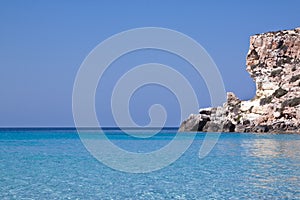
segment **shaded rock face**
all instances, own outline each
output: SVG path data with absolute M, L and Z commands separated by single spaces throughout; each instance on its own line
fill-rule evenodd
M 292 30 L 273 32 L 255 35 L 250 38 L 250 46 L 246 62 L 247 66 L 247 70 L 256 83 L 256 95 L 252 100 L 244 101 L 239 100 L 233 93 L 227 93 L 227 100 L 222 107 L 200 109 L 199 114 L 194 114 L 182 123 L 179 131 L 227 132 L 300 132 L 300 38 L 300 28 Z

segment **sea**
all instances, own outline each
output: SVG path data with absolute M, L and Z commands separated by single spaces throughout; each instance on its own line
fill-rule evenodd
M 130 173 L 113 168 L 101 162 L 88 151 L 76 129 L 72 128 L 1 128 L 0 133 L 0 199 L 104 199 L 118 199 L 122 200 L 131 199 L 135 200 L 142 199 L 270 199 L 300 199 L 300 134 L 265 134 L 243 133 L 222 133 L 212 150 L 204 157 L 199 158 L 199 151 L 207 133 L 197 133 L 194 137 L 192 143 L 180 157 L 168 165 L 154 171 L 141 173 Z M 162 130 L 152 137 L 135 137 L 119 129 L 104 129 L 105 134 L 112 143 L 122 149 L 138 153 L 148 153 L 159 150 L 172 141 L 177 133 L 175 128 Z M 144 134 L 143 130 L 135 130 L 135 134 Z M 188 137 L 189 133 L 181 133 Z

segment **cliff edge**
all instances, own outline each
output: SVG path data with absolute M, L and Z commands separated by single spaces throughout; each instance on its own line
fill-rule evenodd
M 250 46 L 246 61 L 247 69 L 256 84 L 256 94 L 253 99 L 246 101 L 242 101 L 236 97 L 233 93 L 227 93 L 227 101 L 220 107 L 200 109 L 199 114 L 191 114 L 188 119 L 182 122 L 179 131 L 183 132 L 190 131 L 217 132 L 261 132 L 300 133 L 300 27 L 296 29 L 258 34 L 250 37 Z

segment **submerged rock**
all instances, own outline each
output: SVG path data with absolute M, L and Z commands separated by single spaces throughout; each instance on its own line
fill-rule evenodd
M 300 28 L 289 30 L 253 35 L 250 39 L 250 46 L 246 61 L 247 65 L 247 70 L 256 83 L 256 96 L 251 100 L 245 101 L 241 101 L 231 92 L 227 94 L 227 100 L 222 107 L 200 109 L 199 114 L 193 114 L 181 124 L 179 131 L 227 132 L 300 132 L 299 125 L 300 127 Z

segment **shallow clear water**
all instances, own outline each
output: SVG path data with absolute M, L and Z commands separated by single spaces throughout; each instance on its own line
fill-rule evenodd
M 300 199 L 300 135 L 290 134 L 222 134 L 217 144 L 209 155 L 203 159 L 198 159 L 198 152 L 205 135 L 199 133 L 191 146 L 180 159 L 165 168 L 151 173 L 141 174 L 132 174 L 116 171 L 104 165 L 91 156 L 81 142 L 76 132 L 71 130 L 0 130 L 0 199 L 145 199 Z M 125 149 L 136 151 L 151 151 L 168 143 L 174 136 L 173 132 L 162 133 L 151 139 L 135 139 L 122 134 L 118 131 L 110 131 L 109 138 L 116 144 Z

